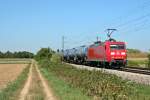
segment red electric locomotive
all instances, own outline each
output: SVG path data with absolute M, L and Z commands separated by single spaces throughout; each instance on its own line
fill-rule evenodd
M 89 46 L 87 53 L 87 61 L 91 63 L 93 65 L 98 65 L 106 67 L 117 67 L 119 68 L 125 66 L 127 61 L 126 62 L 127 56 L 126 51 L 126 47 L 124 42 L 120 42 L 107 40 L 108 41 L 102 42 L 97 42 L 92 45 Z
M 78 63 L 83 64 L 90 64 L 90 65 L 106 67 L 111 68 L 116 68 L 125 67 L 127 63 L 127 59 L 126 46 L 125 42 L 120 42 L 115 40 L 110 37 L 113 31 L 115 31 L 115 29 L 108 29 L 108 35 L 109 39 L 104 42 L 98 41 L 93 44 L 89 46 L 82 46 L 80 47 L 67 50 L 64 51 L 64 60 L 70 62 Z

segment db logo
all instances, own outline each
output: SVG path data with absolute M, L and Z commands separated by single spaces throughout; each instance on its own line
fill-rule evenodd
M 117 51 L 117 55 L 120 55 L 119 51 L 118 53 Z

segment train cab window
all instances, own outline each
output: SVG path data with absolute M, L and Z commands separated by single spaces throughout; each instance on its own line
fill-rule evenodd
M 114 45 L 110 45 L 110 49 L 113 50 L 121 50 L 125 49 L 125 45 L 121 44 L 114 44 L 116 45 L 112 44 Z
M 89 51 L 88 50 L 88 48 L 85 48 L 85 52 Z
M 95 44 L 96 47 L 100 45 L 98 42 L 97 44 Z

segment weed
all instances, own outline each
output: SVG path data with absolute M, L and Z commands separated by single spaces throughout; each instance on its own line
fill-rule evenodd
M 148 67 L 150 70 L 150 53 L 148 56 Z
M 48 81 L 53 90 L 54 90 L 55 96 L 61 100 L 90 100 L 90 97 L 87 96 L 83 94 L 80 90 L 80 89 L 75 88 L 73 87 L 63 80 L 57 77 L 54 73 L 50 73 L 46 68 L 47 67 L 40 67 L 40 70 L 44 76 Z
M 108 100 L 110 99 L 115 100 L 128 100 L 134 97 L 135 98 L 137 98 L 138 94 L 139 93 L 134 90 L 136 90 L 133 83 L 131 83 L 127 81 L 123 80 L 120 78 L 114 75 L 112 75 L 98 71 L 80 70 L 73 67 L 69 65 L 65 64 L 57 63 L 53 63 L 49 61 L 45 62 L 44 64 L 44 62 L 40 63 L 41 68 L 49 72 L 49 73 L 53 73 L 53 77 L 54 75 L 56 76 L 60 78 L 60 79 L 65 81 L 70 86 L 74 88 L 78 88 L 79 89 L 86 95 L 90 97 L 97 98 L 95 99 Z M 43 63 L 44 65 L 44 66 L 42 65 Z

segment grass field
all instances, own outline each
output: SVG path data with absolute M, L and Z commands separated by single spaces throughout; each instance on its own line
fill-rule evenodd
M 40 69 L 45 78 L 49 81 L 49 85 L 53 87 L 52 88 L 55 94 L 59 100 L 91 100 L 91 98 L 82 93 L 80 89 L 70 86 L 70 84 L 69 84 L 63 80 L 59 79 L 61 78 L 56 77 L 56 75 L 52 73 L 51 74 L 48 70 L 44 69 Z
M 128 65 L 126 66 L 135 67 L 148 68 L 148 58 L 128 58 Z
M 137 67 L 148 68 L 148 52 L 143 52 L 139 50 L 135 49 L 127 49 L 128 54 L 127 52 L 127 54 L 128 58 L 127 56 L 128 62 L 128 66 L 133 67 Z
M 50 84 L 52 85 L 55 92 L 60 98 L 66 98 L 60 100 L 77 100 L 72 98 L 74 98 L 79 94 L 81 94 L 77 97 L 84 97 L 88 99 L 101 100 L 149 100 L 150 98 L 149 93 L 150 95 L 150 87 L 148 86 L 136 84 L 128 81 L 123 80 L 120 78 L 114 75 L 106 74 L 99 71 L 95 71 L 81 70 L 75 68 L 69 65 L 57 63 L 53 63 L 48 61 L 43 61 L 45 62 L 40 63 L 41 67 L 41 70 L 44 75 L 49 81 Z M 73 89 L 78 92 L 74 94 L 72 91 L 72 89 Z M 78 98 L 78 100 L 83 100 L 83 98 Z M 66 97 L 67 92 L 68 90 L 68 94 Z

